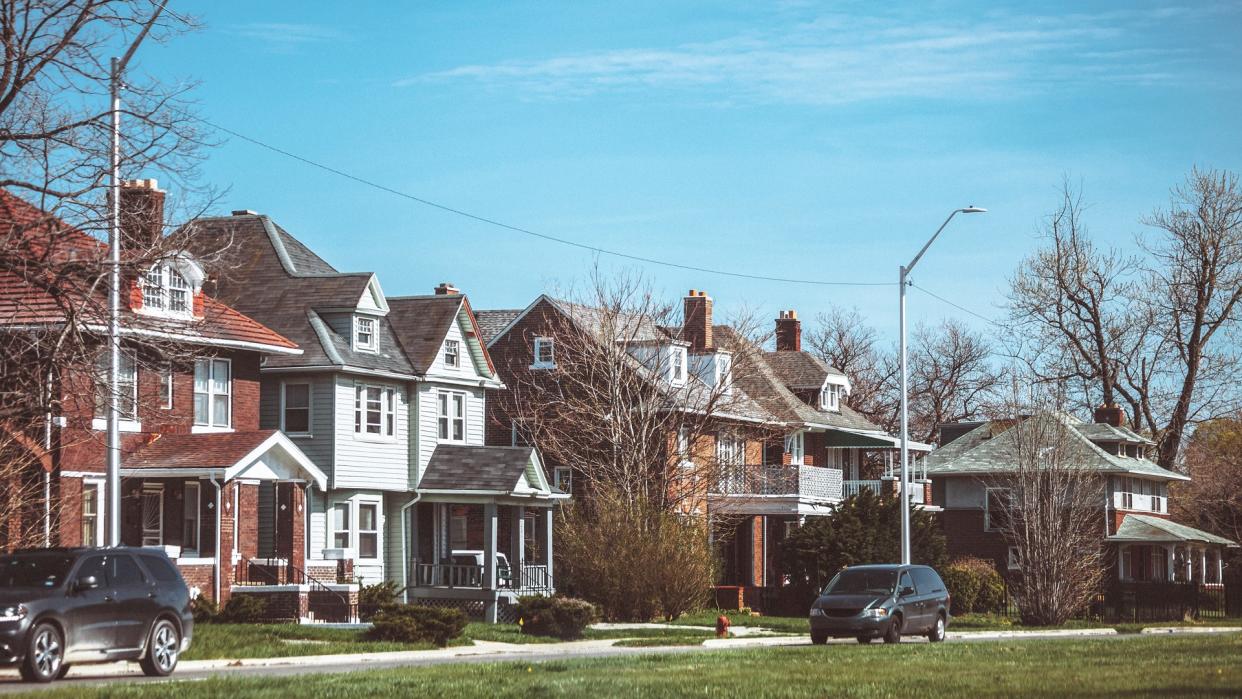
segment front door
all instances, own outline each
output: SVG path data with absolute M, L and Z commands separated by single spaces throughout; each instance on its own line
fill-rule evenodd
M 71 653 L 85 653 L 88 658 L 96 653 L 102 654 L 115 644 L 115 616 L 117 612 L 117 606 L 108 581 L 108 556 L 94 555 L 85 558 L 80 564 L 72 579 L 71 588 L 68 594 L 65 614 L 68 624 L 67 651 Z M 80 588 L 80 583 L 88 577 L 94 577 L 98 587 L 87 589 Z

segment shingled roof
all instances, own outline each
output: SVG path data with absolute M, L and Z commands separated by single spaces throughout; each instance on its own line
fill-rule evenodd
M 263 480 L 281 480 L 292 477 L 303 478 L 323 489 L 327 484 L 326 475 L 280 430 L 254 430 L 248 431 L 196 434 L 164 434 L 137 448 L 122 461 L 122 475 L 128 477 L 211 476 L 224 480 L 241 477 Z
M 475 312 L 479 328 L 481 339 L 485 344 L 490 342 L 503 330 L 523 313 L 523 309 L 499 309 L 495 310 L 480 310 Z
M 546 496 L 564 495 L 546 484 L 536 450 L 532 447 L 474 446 L 441 444 L 436 447 L 418 486 L 418 491 L 464 491 L 501 495 L 541 493 Z
M 829 366 L 818 357 L 808 352 L 802 351 L 780 350 L 782 351 L 767 351 L 763 353 L 765 359 L 785 385 L 795 390 L 820 390 L 829 376 L 844 377 L 843 372 Z

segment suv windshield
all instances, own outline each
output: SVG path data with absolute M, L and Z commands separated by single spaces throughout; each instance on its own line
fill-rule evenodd
M 74 558 L 70 556 L 42 554 L 38 555 L 10 556 L 0 557 L 0 588 L 50 588 L 59 586 L 73 565 Z
M 841 572 L 832 580 L 824 591 L 824 595 L 869 594 L 892 594 L 897 580 L 897 571 L 889 570 L 846 570 Z

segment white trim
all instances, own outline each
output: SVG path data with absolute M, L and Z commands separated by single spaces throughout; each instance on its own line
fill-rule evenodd
M 355 314 L 352 318 L 352 330 L 353 338 L 352 347 L 354 351 L 373 353 L 378 353 L 378 331 L 379 327 L 378 318 L 360 314 Z M 369 335 L 370 339 L 365 345 L 360 338 L 363 333 L 360 326 L 365 322 L 370 323 L 370 328 L 365 334 Z
M 222 427 L 206 425 L 191 425 L 191 434 L 207 434 L 230 433 L 236 432 L 233 427 Z
M 193 391 L 192 420 L 192 434 L 195 427 L 204 428 L 201 432 L 224 431 L 232 431 L 234 423 L 234 407 L 233 403 L 234 391 L 234 370 L 231 358 L 211 356 L 196 359 L 194 363 Z M 217 393 L 214 389 L 215 379 L 215 368 L 217 362 L 224 362 L 227 366 L 228 376 L 226 393 Z M 215 398 L 222 395 L 226 395 L 228 399 L 228 412 L 227 425 L 216 424 L 215 403 Z M 207 414 L 203 423 L 198 422 L 197 407 L 197 397 L 201 394 L 207 396 Z M 197 367 L 205 362 L 208 369 L 205 383 L 207 390 L 203 392 L 198 391 Z
M 532 339 L 532 360 L 530 368 L 547 370 L 556 368 L 556 338 L 552 336 L 541 335 Z M 545 348 L 551 348 L 551 361 L 541 359 L 541 350 Z
M 197 555 L 202 551 L 201 537 L 202 533 L 202 484 L 198 479 L 184 481 L 182 488 L 182 513 L 181 522 L 182 528 L 181 537 L 182 541 L 181 546 L 183 552 L 187 551 L 185 532 L 185 524 L 187 517 L 187 509 L 190 503 L 188 491 L 192 488 L 196 494 L 194 499 L 195 543 L 194 547 L 187 549 Z
M 467 420 L 469 393 L 462 391 L 438 389 L 436 393 L 436 437 L 437 443 L 457 444 L 466 444 L 468 437 Z M 453 438 L 453 427 L 458 420 L 461 425 L 461 439 Z M 453 409 L 456 398 L 460 398 L 461 417 L 454 416 Z M 442 419 L 446 421 L 445 436 L 441 436 L 440 425 Z M 444 412 L 440 411 L 443 403 Z
M 279 445 L 286 453 L 320 490 L 325 490 L 327 477 L 297 446 L 291 439 L 279 431 L 275 431 L 272 435 L 241 458 L 233 465 L 226 468 L 121 468 L 122 477 L 147 477 L 152 478 L 163 477 L 184 478 L 196 476 L 200 478 L 212 478 L 226 481 L 233 480 L 263 454 Z M 299 479 L 273 479 L 283 482 L 303 482 Z M 101 478 L 103 474 L 92 474 Z
M 165 489 L 162 483 L 143 483 L 140 492 L 140 515 L 142 519 L 140 524 L 141 546 L 145 547 L 152 546 L 163 546 L 165 537 L 164 506 Z M 159 514 L 158 541 L 153 544 L 147 544 L 148 530 L 146 525 L 145 508 L 147 494 L 159 494 L 158 516 Z
M 399 386 L 360 382 L 354 381 L 354 403 L 353 410 L 355 418 L 353 428 L 353 436 L 355 440 L 372 442 L 391 443 L 396 441 L 397 429 L 397 400 L 399 396 Z M 365 404 L 368 400 L 366 396 L 367 391 L 372 388 L 380 390 L 380 432 L 376 433 L 367 431 L 366 415 L 369 411 Z
M 142 432 L 142 425 L 141 421 L 135 420 L 123 420 L 118 420 L 119 431 L 124 432 Z M 107 425 L 106 418 L 93 418 L 91 424 L 91 430 L 107 430 Z
M 460 340 L 446 338 L 443 342 L 442 347 L 442 351 L 443 362 L 446 367 L 451 367 L 455 369 L 461 369 L 462 343 Z M 455 347 L 454 352 L 449 353 L 450 343 Z M 449 362 L 449 356 L 453 356 L 453 363 Z

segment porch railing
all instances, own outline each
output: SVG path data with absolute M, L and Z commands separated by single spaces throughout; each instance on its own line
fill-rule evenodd
M 843 483 L 843 493 L 845 497 L 855 496 L 864 490 L 869 490 L 878 495 L 882 493 L 881 480 L 845 480 Z
M 302 568 L 287 562 L 279 564 L 279 568 L 284 568 L 282 577 L 276 566 L 256 562 L 245 556 L 240 556 L 239 564 L 235 569 L 235 579 L 234 588 L 240 592 L 244 592 L 247 586 L 258 586 L 288 584 L 303 584 L 309 586 L 311 595 L 329 600 L 327 604 L 318 601 L 314 604 L 317 620 L 329 622 L 357 622 L 359 617 L 358 604 L 351 601 L 350 596 L 332 588 L 310 575 Z
M 469 564 L 442 564 L 418 563 L 415 567 L 414 587 L 431 587 L 483 589 L 484 575 L 484 566 Z M 498 571 L 497 581 L 499 589 L 512 589 L 520 592 L 539 593 L 550 593 L 552 589 L 552 577 L 546 564 L 522 565 L 515 588 L 513 576 L 501 576 Z
M 811 466 L 785 466 L 736 465 L 723 467 L 712 490 L 713 494 L 730 495 L 800 496 L 814 499 L 837 500 L 842 497 L 843 472 L 839 469 Z

